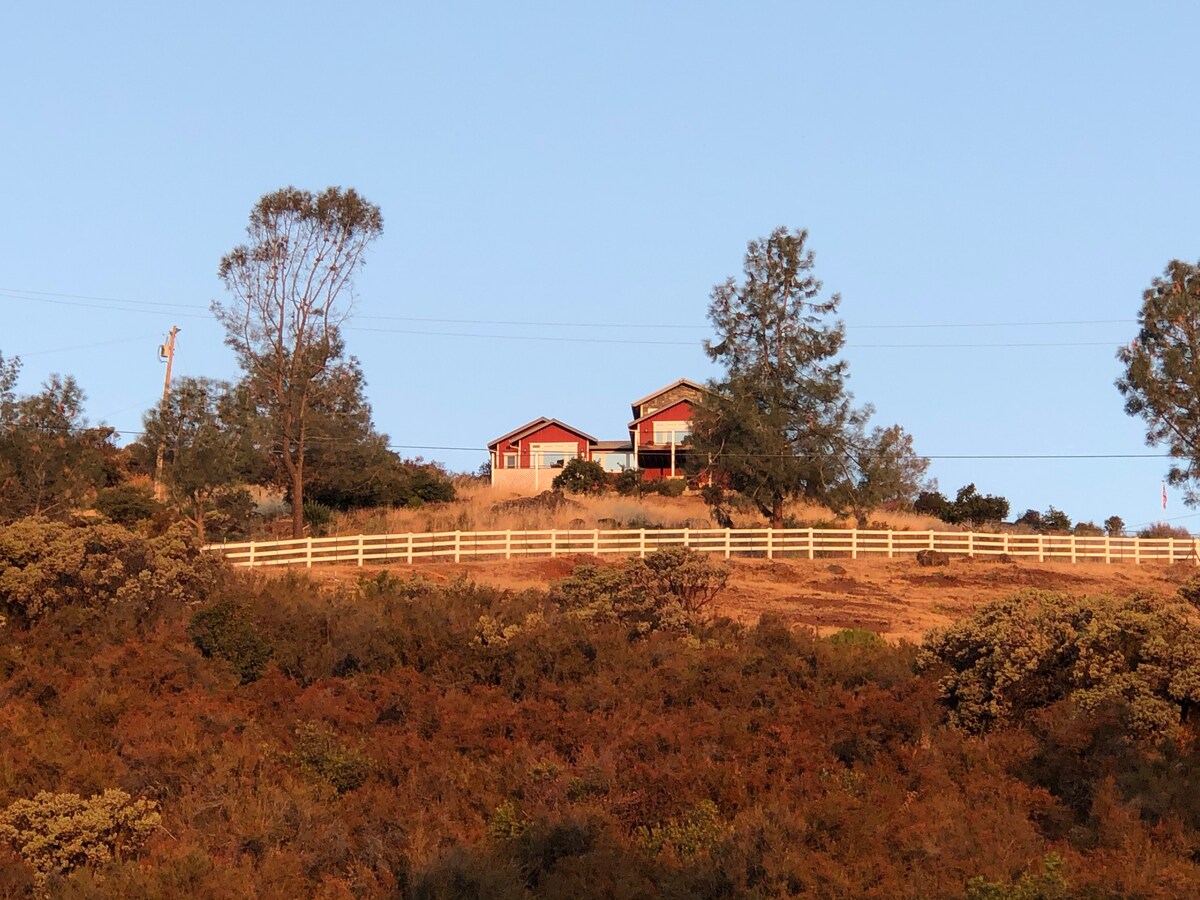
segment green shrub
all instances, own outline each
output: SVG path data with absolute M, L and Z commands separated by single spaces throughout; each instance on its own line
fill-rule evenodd
M 553 489 L 575 494 L 597 494 L 609 489 L 609 477 L 600 463 L 580 458 L 575 458 L 568 461 L 561 472 L 552 481 Z
M 94 504 L 95 509 L 115 524 L 128 527 L 151 518 L 160 508 L 149 490 L 132 485 L 124 484 L 99 490 Z
M 1044 592 L 1031 592 L 985 605 L 969 619 L 927 637 L 920 659 L 923 668 L 938 664 L 948 668 L 939 685 L 952 722 L 972 732 L 986 731 L 1067 698 L 1087 714 L 1114 705 L 1122 711 L 1127 729 L 1138 737 L 1159 737 L 1173 733 L 1185 712 L 1200 702 L 1200 626 L 1178 605 L 1139 595 L 1129 598 L 1072 598 Z
M 0 616 L 28 625 L 51 611 L 69 605 L 97 607 L 119 604 L 144 610 L 165 601 L 202 601 L 215 586 L 220 564 L 216 558 L 202 554 L 186 526 L 175 526 L 159 537 L 143 538 L 120 526 L 109 524 L 78 526 L 36 518 L 28 518 L 0 528 Z
M 320 531 L 332 521 L 334 512 L 333 508 L 323 503 L 313 500 L 306 500 L 303 505 L 303 512 L 305 523 L 315 531 Z
M 885 644 L 884 640 L 876 633 L 865 629 L 847 628 L 838 631 L 830 635 L 825 639 L 831 644 L 843 647 L 879 647 Z
M 261 676 L 272 656 L 271 644 L 261 634 L 248 613 L 233 601 L 224 600 L 193 614 L 188 627 L 188 634 L 196 648 L 207 658 L 216 658 L 228 662 L 238 674 L 242 684 L 252 683 Z
M 1063 900 L 1075 896 L 1063 873 L 1063 860 L 1057 853 L 1051 853 L 1044 856 L 1041 873 L 1026 873 L 1018 882 L 1011 884 L 990 881 L 980 876 L 971 879 L 967 887 L 966 900 Z
M 913 511 L 918 514 L 930 515 L 944 520 L 950 503 L 947 497 L 938 491 L 921 491 L 913 505 Z
M 657 551 L 628 565 L 630 583 L 634 588 L 652 596 L 669 597 L 677 602 L 690 617 L 704 615 L 714 599 L 727 585 L 730 573 L 725 565 L 715 562 L 707 555 L 684 548 L 672 548 Z
M 359 749 L 347 747 L 333 731 L 316 722 L 306 722 L 297 726 L 294 733 L 296 740 L 291 759 L 305 775 L 327 782 L 341 795 L 361 786 L 366 781 L 374 767 L 374 761 Z
M 552 587 L 551 596 L 562 612 L 575 618 L 600 624 L 619 624 L 630 628 L 630 637 L 636 637 L 660 630 L 690 630 L 707 620 L 710 604 L 726 585 L 729 577 L 729 569 L 704 555 L 684 548 L 658 550 L 643 559 L 630 560 L 618 568 L 584 564 L 576 567 L 568 577 L 559 581 Z
M 721 817 L 718 807 L 710 800 L 704 800 L 691 807 L 680 819 L 671 819 L 661 825 L 638 828 L 636 836 L 643 850 L 651 856 L 657 856 L 669 850 L 676 858 L 687 859 L 703 852 L 710 852 L 730 834 L 731 828 Z
M 687 487 L 687 483 L 685 478 L 667 478 L 649 482 L 643 486 L 643 491 L 647 492 L 651 491 L 662 496 L 673 497 L 681 496 L 685 491 Z
M 65 873 L 80 868 L 95 868 L 121 856 L 134 854 L 159 825 L 161 818 L 153 801 L 132 799 L 126 792 L 116 789 L 110 789 L 84 800 L 79 794 L 40 792 L 31 800 L 17 800 L 0 814 L 0 835 L 35 872 L 35 883 L 43 887 L 50 874 L 57 872 Z
M 211 509 L 205 513 L 205 527 L 207 539 L 211 541 L 236 540 L 246 537 L 250 532 L 254 523 L 258 517 L 257 505 L 249 491 L 240 487 L 221 490 L 214 494 Z
M 1189 539 L 1193 537 L 1185 526 L 1174 526 L 1166 522 L 1158 522 L 1140 529 L 1137 533 L 1138 538 L 1166 538 Z
M 644 488 L 643 475 L 640 469 L 626 469 L 617 474 L 613 481 L 613 487 L 620 496 L 641 496 Z

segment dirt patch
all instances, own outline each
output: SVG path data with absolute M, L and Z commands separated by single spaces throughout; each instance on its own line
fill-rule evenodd
M 716 612 L 751 624 L 767 613 L 828 633 L 844 628 L 867 628 L 892 639 L 920 640 L 925 633 L 966 616 L 983 603 L 1032 588 L 1075 594 L 1128 594 L 1139 590 L 1166 596 L 1199 571 L 1196 567 L 1090 563 L 1035 563 L 952 559 L 950 566 L 936 571 L 918 570 L 911 559 L 839 559 L 847 574 L 834 577 L 828 570 L 828 560 L 733 560 L 729 587 L 716 601 Z M 514 590 L 547 589 L 550 582 L 566 576 L 577 564 L 621 565 L 622 559 L 609 556 L 598 558 L 586 554 L 567 557 L 460 563 L 427 563 L 414 566 L 411 572 L 442 582 L 462 574 L 472 580 Z M 315 578 L 344 583 L 378 570 L 349 567 L 312 568 Z M 389 567 L 390 574 L 406 577 L 411 571 L 403 565 Z

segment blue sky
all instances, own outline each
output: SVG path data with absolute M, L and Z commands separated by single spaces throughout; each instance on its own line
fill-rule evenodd
M 217 260 L 243 238 L 248 211 L 260 195 L 281 186 L 353 186 L 384 209 L 385 229 L 362 274 L 348 348 L 363 361 L 378 426 L 404 447 L 477 447 L 539 414 L 560 417 L 602 438 L 623 438 L 631 400 L 677 378 L 715 375 L 700 346 L 711 285 L 739 272 L 746 242 L 780 225 L 809 228 L 819 276 L 842 296 L 853 392 L 886 424 L 899 421 L 929 455 L 1150 454 L 1114 387 L 1116 347 L 1133 337 L 1141 293 L 1171 258 L 1200 259 L 1195 53 L 1200 7 L 1186 3 L 867 3 L 349 4 L 348 11 L 317 3 L 94 4 L 45 2 L 6 9 L 0 35 L 0 352 L 25 358 L 23 390 L 55 371 L 75 374 L 88 393 L 90 418 L 133 431 L 162 388 L 155 348 L 173 323 L 181 326 L 177 373 L 234 378 L 237 369 L 206 306 L 222 296 Z M 1009 498 L 1015 512 L 1054 505 L 1078 520 L 1120 515 L 1130 524 L 1191 515 L 1173 490 L 1165 515 L 1159 505 L 1165 459 L 937 460 L 930 470 L 948 494 L 966 482 Z M 485 451 L 404 449 L 474 469 Z

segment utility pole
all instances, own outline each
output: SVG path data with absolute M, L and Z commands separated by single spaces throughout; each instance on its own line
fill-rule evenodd
M 176 336 L 180 330 L 177 326 L 173 326 L 170 332 L 166 343 L 159 348 L 160 360 L 166 361 L 166 367 L 160 417 L 161 422 L 165 423 L 168 405 Z M 165 497 L 165 487 L 163 483 L 166 443 L 166 436 L 165 432 L 161 436 L 157 450 L 154 489 L 155 499 L 161 502 Z

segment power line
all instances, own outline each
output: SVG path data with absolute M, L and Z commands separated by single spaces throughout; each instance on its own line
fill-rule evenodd
M 644 340 L 639 339 L 572 337 L 537 335 L 510 335 L 486 333 L 455 332 L 432 330 L 371 328 L 358 326 L 347 326 L 347 330 L 362 333 L 399 334 L 405 335 L 561 343 L 697 347 L 699 343 L 692 341 Z M 1100 346 L 1118 348 L 1122 343 L 1114 341 L 1089 341 L 1071 342 L 948 343 L 896 344 L 870 344 L 846 343 L 846 349 L 982 349 L 991 348 L 1002 349 L 1084 347 Z
M 133 305 L 165 306 L 175 308 L 207 309 L 207 306 L 163 301 L 152 301 L 109 297 L 81 294 L 61 293 L 0 287 L 0 293 L 12 295 L 28 295 L 72 299 L 112 302 Z M 23 297 L 19 299 L 33 299 L 33 297 Z
M 29 297 L 0 293 L 4 299 L 16 300 L 80 308 L 88 308 L 101 310 L 109 312 L 119 312 L 179 318 L 205 319 L 211 320 L 213 316 L 196 313 L 176 312 L 173 307 L 169 309 L 149 309 L 111 306 L 79 301 L 55 299 L 47 297 Z
M 633 329 L 708 330 L 711 326 L 703 324 L 678 323 L 615 322 L 490 319 L 359 314 L 354 318 L 373 321 L 389 321 L 443 324 L 493 325 L 509 327 L 547 327 Z M 1065 327 L 1136 324 L 1136 319 L 1089 319 L 992 322 L 846 323 L 847 330 L 940 329 L 1042 327 Z M 37 302 L 56 302 L 48 298 L 77 301 L 82 300 L 138 306 L 166 307 L 173 309 L 208 310 L 207 305 L 147 300 L 0 287 L 0 295 Z M 126 312 L 145 311 L 66 302 L 62 304 Z M 420 334 L 441 332 L 412 332 Z
M 100 347 L 139 342 L 155 337 L 155 333 L 136 337 L 131 337 L 80 345 L 41 350 L 30 352 L 21 352 L 13 354 L 16 358 L 25 359 L 31 357 L 56 353 L 92 349 Z

